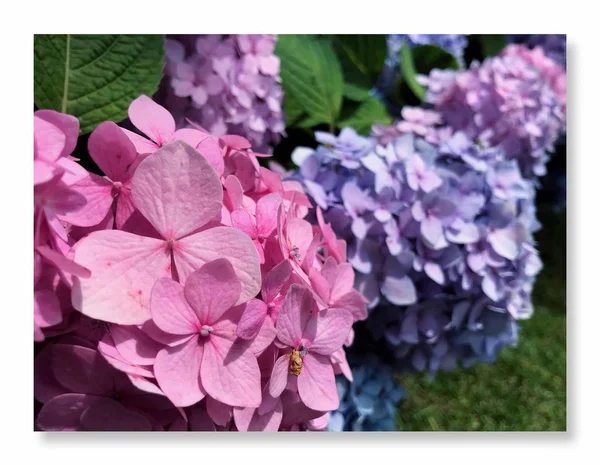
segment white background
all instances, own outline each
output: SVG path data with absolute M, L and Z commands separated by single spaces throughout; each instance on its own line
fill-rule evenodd
M 187 1 L 160 0 L 132 1 L 48 1 L 13 1 L 2 13 L 0 125 L 0 166 L 1 232 L 0 279 L 1 305 L 0 382 L 1 396 L 0 437 L 2 462 L 82 464 L 143 463 L 178 464 L 264 463 L 345 465 L 351 463 L 374 465 L 378 462 L 405 464 L 567 464 L 599 463 L 598 406 L 600 395 L 599 371 L 600 313 L 599 297 L 600 200 L 600 101 L 600 29 L 593 1 L 530 1 L 523 0 L 475 1 L 439 0 L 419 1 L 255 1 L 251 0 Z M 479 33 L 568 33 L 568 217 L 569 288 L 568 308 L 568 433 L 510 433 L 270 434 L 58 434 L 33 433 L 32 267 L 32 223 L 33 33 Z

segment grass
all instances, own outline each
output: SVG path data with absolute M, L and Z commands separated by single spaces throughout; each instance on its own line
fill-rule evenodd
M 531 319 L 523 322 L 518 347 L 504 350 L 494 364 L 478 364 L 468 369 L 461 369 L 451 373 L 440 373 L 431 381 L 427 375 L 405 375 L 400 380 L 407 392 L 407 399 L 400 404 L 397 416 L 398 429 L 405 431 L 566 431 L 566 222 L 564 217 L 544 211 L 540 215 L 544 229 L 538 233 L 539 248 L 545 266 L 537 281 L 534 295 L 535 313 Z

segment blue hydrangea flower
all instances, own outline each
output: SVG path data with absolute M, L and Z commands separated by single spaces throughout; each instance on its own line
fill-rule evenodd
M 350 363 L 354 380 L 350 384 L 344 377 L 338 376 L 336 380 L 340 402 L 340 406 L 338 410 L 330 414 L 328 430 L 337 432 L 342 431 L 396 431 L 395 422 L 396 407 L 399 401 L 405 397 L 405 390 L 394 380 L 392 368 L 385 365 L 371 354 L 367 356 L 351 359 Z
M 301 167 L 292 177 L 300 181 L 323 211 L 325 219 L 347 243 L 348 259 L 356 271 L 355 287 L 366 297 L 371 313 L 365 325 L 373 338 L 388 349 L 403 370 L 434 371 L 453 368 L 457 363 L 470 364 L 475 360 L 492 361 L 499 350 L 516 342 L 516 322 L 532 315 L 531 291 L 542 265 L 532 235 L 539 227 L 535 214 L 535 181 L 524 178 L 516 160 L 508 160 L 502 146 L 482 146 L 460 131 L 433 144 L 426 136 L 405 133 L 382 144 L 377 137 L 361 137 L 346 128 L 343 138 L 321 134 L 319 138 L 327 143 L 315 149 L 297 149 L 292 158 Z

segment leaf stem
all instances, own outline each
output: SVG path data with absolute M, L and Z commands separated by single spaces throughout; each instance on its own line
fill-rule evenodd
M 68 104 L 68 96 L 70 73 L 70 45 L 71 35 L 67 33 L 66 38 L 66 49 L 65 70 L 65 74 L 63 90 L 63 95 L 61 109 L 61 113 L 66 113 Z

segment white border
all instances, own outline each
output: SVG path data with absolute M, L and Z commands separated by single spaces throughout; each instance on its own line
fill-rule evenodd
M 187 462 L 219 464 L 232 462 L 289 463 L 374 463 L 381 460 L 400 463 L 518 463 L 588 463 L 597 448 L 598 389 L 598 331 L 600 327 L 598 303 L 599 224 L 600 152 L 599 100 L 600 76 L 599 30 L 591 2 L 502 0 L 498 2 L 438 0 L 420 2 L 386 1 L 347 2 L 305 0 L 300 2 L 223 0 L 215 2 L 105 1 L 91 2 L 77 1 L 14 2 L 3 15 L 1 124 L 2 132 L 2 253 L 1 257 L 2 325 L 1 383 L 3 408 L 0 423 L 4 459 L 42 464 L 173 463 Z M 567 33 L 569 46 L 569 283 L 569 432 L 565 434 L 435 434 L 431 433 L 357 434 L 204 435 L 128 434 L 53 435 L 33 433 L 31 314 L 32 177 L 31 173 L 33 86 L 33 33 L 229 33 L 233 32 L 276 33 Z

